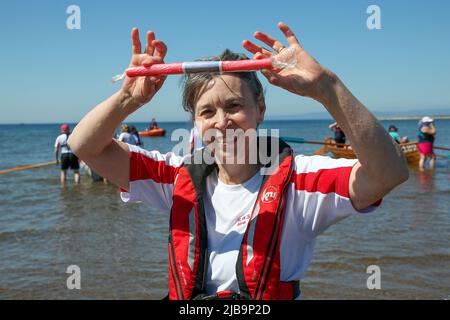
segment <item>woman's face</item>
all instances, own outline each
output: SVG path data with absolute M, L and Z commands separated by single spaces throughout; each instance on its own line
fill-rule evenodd
M 202 136 L 205 144 L 208 145 L 214 141 L 219 144 L 217 147 L 225 152 L 230 151 L 229 147 L 231 143 L 236 143 L 236 137 L 232 137 L 230 133 L 235 132 L 247 132 L 251 129 L 257 130 L 257 126 L 264 120 L 265 106 L 263 99 L 256 99 L 245 80 L 233 75 L 222 75 L 216 77 L 204 87 L 198 100 L 195 106 L 195 124 Z M 248 151 L 248 143 L 246 143 L 246 154 Z

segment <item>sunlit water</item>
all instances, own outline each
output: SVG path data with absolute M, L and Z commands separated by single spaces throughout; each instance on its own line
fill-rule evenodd
M 65 188 L 60 187 L 57 166 L 51 166 L 0 176 L 0 298 L 7 299 L 160 299 L 167 293 L 167 259 L 168 213 L 155 211 L 141 204 L 123 204 L 120 199 L 118 189 L 110 184 L 95 183 L 84 175 L 80 185 L 74 185 L 70 179 Z M 335 225 L 318 238 L 314 258 L 302 286 L 304 299 L 450 299 L 450 160 L 440 159 L 435 173 L 411 170 L 411 178 L 385 198 L 380 209 L 369 215 L 352 217 Z M 53 143 L 58 133 L 58 125 L 0 125 L 0 170 L 24 164 L 33 164 L 52 160 Z M 281 135 L 321 141 L 328 134 L 327 121 L 292 121 L 288 122 L 265 122 L 265 128 L 279 128 Z M 170 142 L 170 133 L 178 127 L 190 128 L 188 123 L 161 123 L 169 133 L 165 138 L 145 138 L 145 148 L 168 152 L 176 142 Z M 81 290 L 68 290 L 66 284 L 67 276 L 66 270 L 69 265 L 78 265 L 81 269 Z M 381 270 L 381 290 L 368 290 L 365 283 L 370 275 L 365 272 L 369 265 L 378 265 Z M 450 146 L 450 121 L 437 121 L 439 135 L 435 145 Z M 417 122 L 413 121 L 392 122 L 401 130 L 400 134 L 415 139 Z M 311 154 L 319 146 L 309 145 L 292 145 L 297 153 Z M 143 129 L 146 124 L 137 124 L 138 129 Z M 444 155 L 450 152 L 436 152 Z

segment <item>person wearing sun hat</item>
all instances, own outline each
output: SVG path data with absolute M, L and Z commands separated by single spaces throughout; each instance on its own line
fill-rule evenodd
M 61 184 L 64 184 L 66 179 L 67 174 L 67 170 L 70 168 L 74 173 L 74 177 L 75 183 L 79 183 L 80 179 L 79 170 L 79 161 L 76 155 L 72 151 L 67 143 L 68 138 L 70 134 L 70 126 L 65 123 L 60 126 L 60 130 L 61 134 L 56 138 L 54 152 L 57 164 L 61 163 L 61 167 L 60 180 Z M 58 157 L 60 153 L 60 158 Z
M 425 167 L 425 161 L 429 158 L 430 162 L 429 166 L 431 170 L 435 168 L 435 163 L 436 157 L 433 150 L 433 146 L 435 138 L 437 132 L 434 124 L 434 120 L 430 117 L 426 116 L 420 120 L 419 125 L 418 145 L 418 149 L 420 153 L 419 170 L 423 171 Z

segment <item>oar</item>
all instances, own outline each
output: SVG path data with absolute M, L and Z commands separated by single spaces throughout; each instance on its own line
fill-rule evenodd
M 319 141 L 305 140 L 304 138 L 290 137 L 282 137 L 280 138 L 286 142 L 296 143 L 303 144 L 301 143 L 323 145 L 325 146 L 320 149 L 315 151 L 314 154 L 317 155 L 322 155 L 328 152 L 327 146 L 348 146 L 348 145 L 340 143 L 332 143 Z M 442 150 L 446 150 L 450 151 L 450 148 L 448 148 L 435 146 L 432 148 Z M 450 155 L 437 155 L 439 158 L 450 159 Z M 408 145 L 417 144 L 417 142 L 412 142 L 403 144 L 401 145 Z
M 46 162 L 33 165 L 26 165 L 12 168 L 3 170 L 0 170 L 0 175 L 1 175 L 13 172 L 21 171 L 25 170 L 38 168 L 42 167 L 56 164 L 56 161 L 52 161 L 50 162 Z
M 302 138 L 290 137 L 279 137 L 286 142 L 297 143 L 303 144 L 301 143 L 312 144 L 322 145 L 329 146 L 327 145 L 340 146 L 349 146 L 343 143 L 333 143 L 320 141 L 306 140 Z
M 450 151 L 450 148 L 435 146 L 432 147 L 435 149 L 441 150 Z
M 323 155 L 327 153 L 328 153 L 328 146 L 323 146 L 323 147 L 315 151 L 314 150 L 314 155 Z
M 433 149 L 443 150 L 446 151 L 450 151 L 450 148 L 435 146 L 433 146 Z M 446 159 L 450 159 L 450 155 L 448 154 L 443 154 L 441 155 L 435 155 L 439 158 Z
M 312 144 L 323 145 L 323 147 L 319 149 L 314 152 L 314 155 L 323 155 L 329 152 L 329 150 L 328 146 L 348 146 L 348 145 L 341 143 L 335 143 L 319 141 L 306 140 L 302 138 L 290 137 L 281 137 L 285 142 L 298 143 L 303 143 Z

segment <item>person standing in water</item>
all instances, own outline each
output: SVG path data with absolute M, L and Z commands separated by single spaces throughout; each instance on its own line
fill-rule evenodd
M 346 140 L 346 137 L 344 132 L 341 127 L 336 123 L 338 122 L 335 122 L 329 126 L 330 130 L 334 132 L 334 139 L 336 143 L 345 144 Z
M 69 168 L 74 171 L 74 179 L 75 183 L 80 183 L 79 164 L 78 157 L 74 154 L 70 148 L 67 143 L 68 138 L 70 134 L 70 128 L 68 124 L 62 124 L 60 127 L 61 134 L 56 138 L 54 152 L 57 165 L 61 164 L 60 183 L 64 184 L 66 180 L 67 172 Z M 58 157 L 60 153 L 60 158 Z
M 144 147 L 144 144 L 135 126 L 130 126 L 130 134 L 134 137 L 136 141 L 136 145 L 142 148 Z
M 424 170 L 426 158 L 430 158 L 430 168 L 432 171 L 435 167 L 435 163 L 436 157 L 433 150 L 433 146 L 435 138 L 437 132 L 434 125 L 434 121 L 432 118 L 425 116 L 427 117 L 423 117 L 419 123 L 418 148 L 420 153 L 419 170 L 422 171 Z

